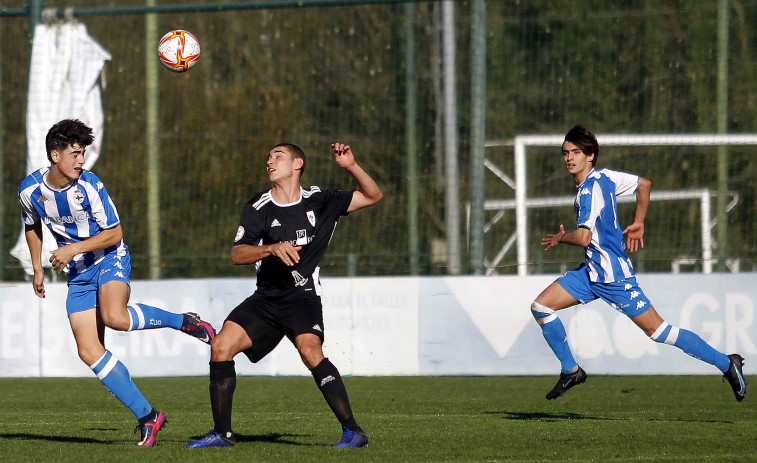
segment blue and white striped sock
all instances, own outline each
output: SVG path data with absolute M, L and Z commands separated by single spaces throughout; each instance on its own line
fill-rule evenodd
M 578 365 L 573 356 L 567 341 L 567 334 L 563 324 L 556 314 L 554 310 L 534 301 L 531 306 L 532 315 L 540 326 L 544 337 L 550 347 L 557 357 L 561 364 L 561 372 L 566 374 L 576 372 Z
M 714 349 L 699 336 L 693 332 L 673 326 L 664 321 L 650 337 L 654 341 L 675 346 L 682 350 L 687 354 L 693 357 L 715 366 L 722 372 L 727 371 L 730 365 L 730 360 L 726 355 Z
M 144 304 L 136 304 L 127 306 L 130 319 L 130 327 L 127 331 L 163 328 L 169 327 L 177 330 L 181 329 L 184 318 L 184 314 L 178 314 L 170 312 L 151 306 Z
M 106 350 L 105 354 L 92 365 L 89 366 L 105 387 L 128 408 L 133 412 L 137 420 L 149 414 L 152 408 L 132 380 L 127 368 L 110 352 Z

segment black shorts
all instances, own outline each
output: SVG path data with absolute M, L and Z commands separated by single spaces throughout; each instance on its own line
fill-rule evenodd
M 311 333 L 317 335 L 323 343 L 324 337 L 324 329 L 321 298 L 315 295 L 305 295 L 289 298 L 269 298 L 253 294 L 231 311 L 225 320 L 234 321 L 244 329 L 252 342 L 252 347 L 244 351 L 245 355 L 254 363 L 258 362 L 274 349 L 285 336 L 293 343 L 296 336 L 305 333 Z

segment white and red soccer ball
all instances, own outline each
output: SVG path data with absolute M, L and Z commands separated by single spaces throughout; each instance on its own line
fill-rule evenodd
M 192 68 L 199 60 L 201 51 L 199 42 L 194 35 L 185 30 L 172 30 L 164 35 L 160 40 L 157 47 L 158 57 L 160 61 L 165 67 L 174 72 L 184 72 Z

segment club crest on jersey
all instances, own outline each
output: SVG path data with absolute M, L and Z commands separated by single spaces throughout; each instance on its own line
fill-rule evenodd
M 296 231 L 297 238 L 295 242 L 295 246 L 303 246 L 307 244 L 308 244 L 306 229 L 302 229 Z
M 82 192 L 78 189 L 73 192 L 73 197 L 74 201 L 78 204 L 82 204 L 82 203 L 84 200 L 84 196 Z
M 311 226 L 315 226 L 316 220 L 314 212 L 311 210 L 306 212 L 306 216 L 307 216 L 309 223 L 310 221 Z

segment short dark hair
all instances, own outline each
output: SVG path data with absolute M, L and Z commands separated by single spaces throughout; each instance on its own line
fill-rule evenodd
M 293 157 L 293 158 L 298 159 L 296 158 L 302 159 L 303 164 L 300 170 L 300 178 L 304 174 L 306 159 L 304 151 L 298 146 L 290 143 L 281 143 L 274 146 L 272 150 L 276 148 L 282 147 L 287 149 Z
M 589 156 L 593 153 L 595 155 L 591 165 L 595 166 L 599 155 L 599 145 L 594 134 L 581 125 L 575 125 L 565 136 L 564 142 L 569 142 L 577 146 L 585 155 Z
M 91 145 L 94 140 L 92 133 L 92 129 L 78 119 L 66 119 L 58 122 L 51 127 L 48 132 L 45 140 L 48 159 L 52 162 L 51 156 L 51 152 L 55 150 L 61 151 L 70 145 L 76 143 L 83 147 Z

